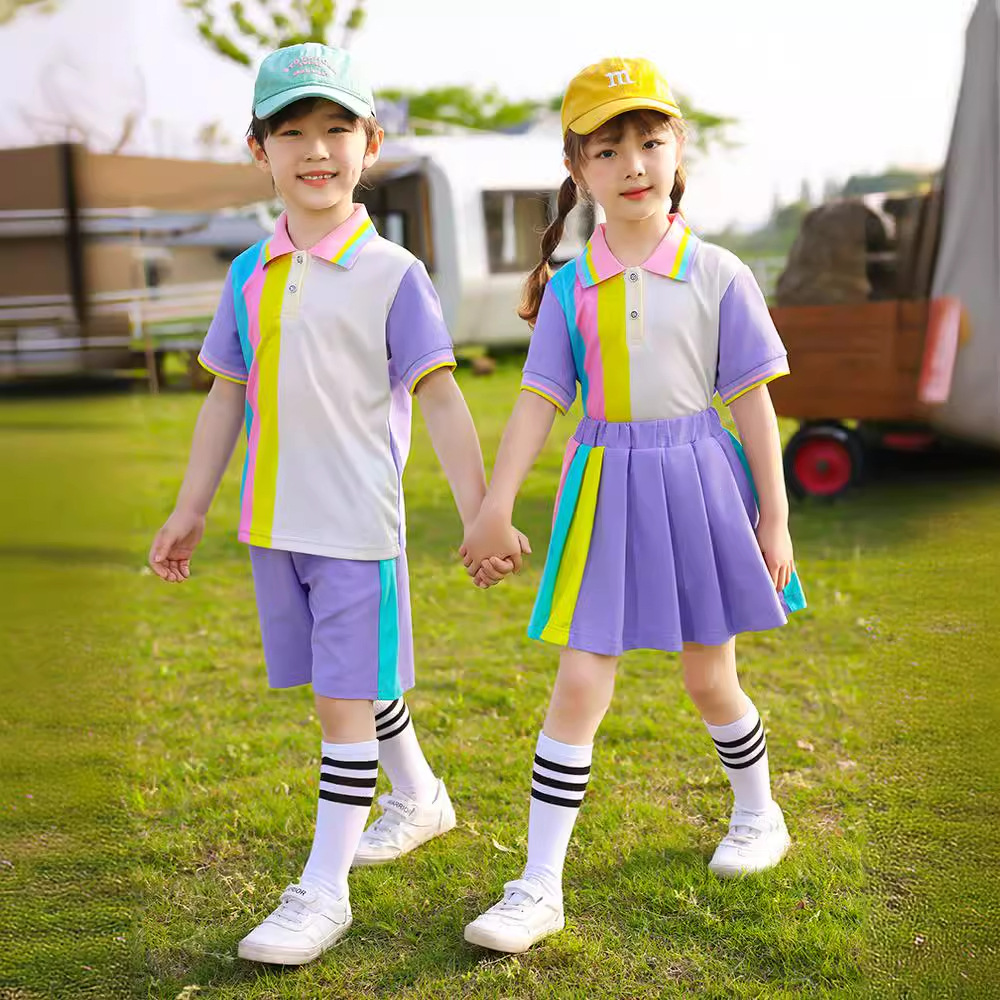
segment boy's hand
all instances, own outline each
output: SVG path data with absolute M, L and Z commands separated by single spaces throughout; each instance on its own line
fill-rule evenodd
M 789 583 L 794 567 L 793 549 L 787 522 L 783 518 L 772 520 L 761 517 L 758 523 L 756 535 L 765 563 L 776 589 L 780 593 Z
M 205 517 L 194 513 L 175 510 L 170 516 L 155 537 L 149 553 L 149 563 L 154 572 L 166 582 L 182 582 L 190 576 L 190 559 L 204 532 L 205 524 Z
M 496 556 L 492 556 L 482 562 L 476 571 L 473 582 L 481 589 L 487 589 L 497 584 L 505 577 L 514 571 L 514 565 L 512 559 L 506 559 Z
M 468 529 L 459 551 L 467 571 L 474 578 L 492 556 L 511 562 L 513 571 L 520 572 L 522 553 L 531 553 L 529 540 L 510 523 L 509 517 L 498 512 L 485 502 L 476 520 Z

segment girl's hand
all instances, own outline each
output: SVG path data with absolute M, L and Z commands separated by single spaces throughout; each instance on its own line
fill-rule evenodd
M 205 525 L 205 517 L 188 511 L 175 510 L 170 516 L 155 537 L 149 553 L 149 564 L 155 573 L 166 582 L 182 582 L 190 576 L 190 558 L 203 536 Z
M 531 553 L 531 548 L 527 538 L 512 525 L 508 517 L 494 509 L 487 500 L 483 505 L 477 518 L 467 531 L 459 551 L 467 571 L 471 577 L 475 577 L 492 555 L 511 562 L 513 572 L 520 572 L 522 553 Z M 498 577 L 494 582 L 500 582 Z M 493 574 L 488 573 L 491 579 Z
M 777 591 L 782 592 L 790 581 L 794 566 L 793 549 L 786 519 L 769 520 L 762 516 L 759 521 L 756 533 L 758 542 L 768 570 Z
M 497 584 L 506 576 L 513 572 L 513 561 L 509 559 L 503 559 L 494 555 L 485 560 L 480 565 L 474 576 L 474 584 L 481 589 L 487 589 Z

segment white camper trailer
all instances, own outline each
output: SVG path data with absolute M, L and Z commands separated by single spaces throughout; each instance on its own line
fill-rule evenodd
M 558 136 L 475 135 L 414 137 L 386 141 L 379 161 L 366 175 L 368 187 L 358 192 L 383 236 L 403 245 L 426 263 L 441 300 L 444 314 L 455 343 L 494 346 L 527 344 L 530 328 L 516 315 L 522 281 L 538 261 L 541 235 L 554 211 L 557 191 L 566 175 Z M 592 229 L 593 216 L 581 205 L 568 218 L 565 237 L 554 258 L 555 263 L 579 254 Z

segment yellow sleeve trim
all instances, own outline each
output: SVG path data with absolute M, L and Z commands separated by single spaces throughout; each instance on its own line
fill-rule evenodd
M 410 391 L 411 395 L 415 394 L 418 387 L 423 380 L 429 375 L 434 372 L 445 368 L 454 370 L 457 366 L 457 361 L 445 361 L 431 367 L 419 375 L 414 382 Z
M 565 414 L 567 411 L 554 397 L 535 387 L 526 385 L 522 385 L 520 390 L 534 393 L 554 405 L 561 414 Z
M 790 371 L 786 370 L 769 376 L 743 389 L 725 402 L 727 406 L 737 399 L 756 388 L 767 384 L 777 379 L 788 375 Z
M 207 371 L 214 376 L 236 384 L 246 386 L 247 384 L 247 380 L 241 380 L 217 371 L 207 365 L 199 355 L 197 359 L 199 364 Z

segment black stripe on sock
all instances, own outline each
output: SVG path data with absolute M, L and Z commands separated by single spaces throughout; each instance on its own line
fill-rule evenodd
M 353 796 L 327 790 L 321 788 L 319 791 L 319 798 L 348 805 L 371 807 L 374 795 L 362 796 Z
M 767 747 L 765 746 L 755 757 L 747 761 L 739 763 L 734 763 L 721 760 L 725 768 L 732 769 L 744 769 L 758 762 L 767 752 Z
M 540 774 L 536 770 L 533 774 L 533 780 L 539 783 L 553 788 L 570 791 L 585 791 L 588 783 L 586 781 L 579 783 L 562 781 Z
M 570 808 L 579 808 L 583 800 L 569 800 L 549 795 L 532 788 L 531 793 L 531 797 L 550 804 Z
M 319 781 L 353 787 L 364 788 L 375 788 L 377 781 L 377 777 L 366 778 L 337 775 L 333 775 L 322 773 Z
M 343 761 L 337 760 L 323 755 L 321 759 L 321 765 L 336 767 L 349 770 L 376 770 L 378 767 L 378 760 L 364 761 Z
M 560 773 L 580 775 L 589 775 L 591 769 L 591 765 L 583 766 L 575 766 L 560 764 L 546 760 L 536 753 L 534 759 L 534 763 L 546 768 Z
M 407 713 L 405 702 L 401 703 L 399 711 L 395 715 L 376 725 L 376 732 L 387 729 L 395 725 L 402 716 Z
M 745 743 L 755 736 L 762 727 L 762 721 L 759 717 L 757 722 L 750 732 L 738 739 L 726 742 L 712 739 L 718 749 L 733 748 Z
M 376 722 L 388 713 L 394 710 L 400 699 L 395 699 L 379 712 L 375 714 L 375 718 Z
M 407 728 L 411 720 L 408 715 L 404 722 L 396 729 L 391 732 L 386 733 L 377 736 L 377 740 L 380 742 L 392 739 Z
M 765 735 L 762 731 L 759 737 L 754 744 L 735 752 L 717 750 L 720 757 L 724 759 L 729 758 L 738 758 L 754 752 L 761 746 L 765 739 Z

